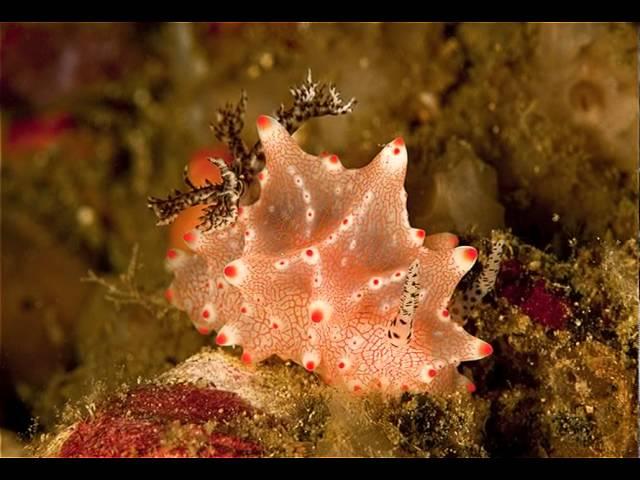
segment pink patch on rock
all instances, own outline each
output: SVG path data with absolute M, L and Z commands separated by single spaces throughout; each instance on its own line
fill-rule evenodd
M 71 116 L 65 113 L 56 113 L 33 118 L 17 120 L 13 121 L 9 126 L 7 137 L 7 149 L 9 152 L 22 151 L 37 151 L 44 150 L 54 145 L 59 141 L 63 134 L 75 127 L 75 121 Z
M 534 321 L 548 328 L 555 330 L 565 328 L 567 321 L 571 314 L 568 300 L 563 295 L 554 293 L 547 285 L 547 283 L 543 278 L 533 279 L 523 265 L 515 260 L 510 260 L 503 263 L 496 284 L 496 291 L 497 295 L 506 299 L 512 304 L 517 306 Z
M 548 291 L 546 287 L 546 283 L 543 279 L 539 279 L 535 283 L 530 292 L 530 294 L 521 306 L 522 311 L 538 322 L 546 327 L 553 329 L 560 329 L 564 328 L 569 317 L 570 313 L 570 309 L 565 299 Z
M 204 424 L 210 420 L 224 421 L 243 413 L 252 413 L 252 408 L 236 394 L 220 390 L 201 388 L 190 385 L 146 386 L 127 392 L 124 396 L 109 401 L 96 413 L 95 417 L 78 423 L 59 451 L 60 457 L 204 457 L 242 457 L 261 456 L 262 450 L 259 444 L 224 433 L 207 431 Z M 185 438 L 199 439 L 197 444 L 168 442 L 176 425 L 190 433 Z

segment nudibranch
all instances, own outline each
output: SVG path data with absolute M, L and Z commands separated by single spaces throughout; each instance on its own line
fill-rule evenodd
M 448 306 L 456 285 L 477 259 L 476 248 L 458 245 L 458 237 L 448 233 L 429 234 L 410 226 L 406 206 L 407 194 L 404 188 L 408 154 L 402 137 L 389 142 L 367 167 L 347 170 L 336 154 L 311 155 L 303 151 L 283 126 L 272 117 L 260 116 L 256 124 L 267 162 L 257 177 L 262 190 L 258 202 L 240 208 L 235 224 L 205 233 L 195 228 L 183 236 L 192 252 L 170 249 L 167 255 L 167 266 L 175 275 L 166 297 L 178 308 L 186 311 L 199 331 L 205 335 L 217 330 L 216 343 L 221 346 L 241 345 L 244 363 L 257 363 L 272 355 L 298 363 L 328 383 L 353 392 L 381 391 L 392 394 L 403 392 L 448 392 L 459 388 L 474 391 L 473 383 L 456 370 L 461 362 L 481 359 L 493 353 L 491 345 L 467 333 L 450 315 Z

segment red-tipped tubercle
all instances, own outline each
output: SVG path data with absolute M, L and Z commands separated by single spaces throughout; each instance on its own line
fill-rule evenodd
M 493 349 L 491 345 L 489 343 L 485 343 L 481 345 L 479 350 L 481 355 L 488 356 L 492 354 L 493 353 Z
M 231 265 L 224 267 L 224 275 L 229 278 L 232 278 L 236 276 L 237 272 L 237 270 L 235 266 Z
M 259 128 L 264 129 L 269 127 L 271 122 L 270 118 L 264 115 L 260 115 L 257 120 L 257 124 Z
M 465 257 L 466 257 L 468 261 L 475 261 L 478 255 L 477 251 L 474 247 L 470 247 L 465 250 Z

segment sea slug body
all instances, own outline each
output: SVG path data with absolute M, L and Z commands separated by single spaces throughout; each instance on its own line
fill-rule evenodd
M 217 330 L 216 344 L 243 346 L 242 361 L 255 364 L 272 355 L 294 361 L 332 385 L 355 392 L 380 390 L 393 395 L 405 391 L 448 392 L 459 388 L 474 391 L 474 385 L 456 371 L 460 362 L 477 360 L 492 354 L 491 346 L 467 333 L 448 313 L 449 301 L 459 280 L 474 265 L 478 254 L 473 247 L 458 246 L 457 236 L 445 233 L 426 236 L 424 230 L 410 227 L 404 187 L 408 153 L 401 137 L 387 144 L 371 163 L 360 169 L 345 169 L 337 155 L 323 154 L 318 157 L 305 153 L 275 119 L 262 115 L 256 121 L 267 164 L 258 177 L 262 191 L 258 202 L 240 208 L 237 221 L 232 226 L 204 233 L 195 228 L 184 235 L 191 252 L 170 249 L 166 261 L 175 278 L 166 296 L 176 307 L 185 310 L 203 335 Z

